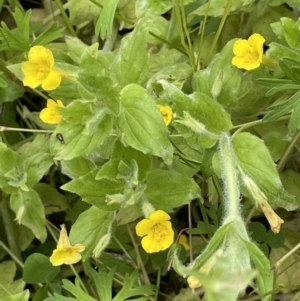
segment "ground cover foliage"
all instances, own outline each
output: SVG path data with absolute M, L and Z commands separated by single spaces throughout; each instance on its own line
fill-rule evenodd
M 36 301 L 99 300 L 103 301 L 144 300 L 175 301 L 300 300 L 299 259 L 300 234 L 298 209 L 300 204 L 299 176 L 300 84 L 300 6 L 298 0 L 210 0 L 94 0 L 46 1 L 40 2 L 0 0 L 0 301 Z

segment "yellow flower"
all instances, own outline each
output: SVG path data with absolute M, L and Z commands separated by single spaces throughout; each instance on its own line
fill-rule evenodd
M 178 243 L 182 245 L 185 249 L 187 251 L 191 250 L 190 249 L 190 248 L 187 237 L 186 236 L 182 234 L 182 235 L 179 236 L 179 238 Z
M 148 253 L 152 253 L 161 251 L 165 250 L 171 246 L 174 240 L 174 233 L 172 229 L 172 225 L 170 221 L 170 216 L 165 212 L 161 210 L 156 210 L 150 214 L 148 218 L 141 220 L 136 226 L 136 232 L 138 236 L 143 237 L 141 242 L 144 250 Z
M 171 121 L 173 116 L 173 112 L 171 108 L 168 106 L 166 106 L 158 105 L 158 107 L 163 117 L 164 121 L 167 127 L 169 125 Z
M 43 109 L 40 113 L 39 116 L 41 120 L 45 123 L 50 124 L 59 124 L 61 121 L 61 116 L 57 110 L 57 107 L 64 107 L 64 106 L 61 100 L 57 100 L 56 103 L 54 100 L 50 99 L 48 99 L 47 102 L 47 108 Z
M 242 39 L 237 40 L 234 44 L 233 48 L 233 52 L 236 56 L 232 58 L 232 65 L 248 70 L 252 70 L 258 68 L 263 61 L 263 46 L 265 39 L 259 34 L 255 33 L 248 38 L 248 40 Z
M 30 50 L 28 54 L 28 61 L 22 64 L 22 71 L 24 74 L 23 84 L 32 88 L 37 88 L 40 84 L 44 90 L 51 90 L 55 89 L 60 85 L 62 76 L 60 72 L 54 68 L 54 58 L 52 52 L 48 49 L 42 46 L 33 46 Z
M 61 229 L 59 239 L 57 246 L 57 247 L 53 252 L 51 258 L 50 256 L 50 261 L 53 266 L 58 266 L 64 264 L 71 265 L 69 264 L 74 264 L 80 261 L 81 260 L 81 256 L 80 252 L 83 252 L 85 248 L 84 246 L 80 244 L 76 244 L 75 246 L 71 246 L 65 226 L 66 225 L 61 225 Z

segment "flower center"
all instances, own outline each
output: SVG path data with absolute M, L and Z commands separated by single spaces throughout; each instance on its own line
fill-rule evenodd
M 39 64 L 36 76 L 37 76 L 38 79 L 45 79 L 49 74 L 50 70 L 49 66 L 48 66 L 45 64 Z
M 165 227 L 158 223 L 153 226 L 154 230 L 154 238 L 159 241 L 160 240 L 164 239 L 167 235 L 167 231 Z

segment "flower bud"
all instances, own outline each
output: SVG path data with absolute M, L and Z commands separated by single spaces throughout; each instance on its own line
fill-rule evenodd
M 154 206 L 150 203 L 148 201 L 144 200 L 142 206 L 142 210 L 144 214 L 144 215 L 147 219 L 148 217 L 151 213 L 155 211 L 155 210 Z
M 189 276 L 187 279 L 187 281 L 189 285 L 189 287 L 193 289 L 198 288 L 202 286 L 202 284 L 197 278 L 193 276 Z
M 98 258 L 104 250 L 109 244 L 111 239 L 111 234 L 109 233 L 107 233 L 100 239 L 93 251 L 93 257 Z
M 256 205 L 259 205 L 264 214 L 268 221 L 273 232 L 276 234 L 280 232 L 281 224 L 285 223 L 284 222 L 274 211 L 268 202 L 268 200 L 266 196 L 260 189 L 256 183 L 249 177 L 245 175 L 243 178 L 243 181 L 246 187 L 251 194 L 254 199 L 256 203 Z

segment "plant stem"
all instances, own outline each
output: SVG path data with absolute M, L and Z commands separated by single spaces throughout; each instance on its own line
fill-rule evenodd
M 3 126 L 0 126 L 0 132 L 5 131 L 15 131 L 24 132 L 41 133 L 53 133 L 53 130 L 43 130 L 33 129 L 19 128 L 15 128 Z
M 148 276 L 147 272 L 144 265 L 143 261 L 139 252 L 139 249 L 133 236 L 132 232 L 130 228 L 127 223 L 127 229 L 133 244 L 137 257 L 137 260 L 138 266 L 139 264 L 143 275 L 144 283 L 147 284 L 151 284 L 151 283 Z
M 220 23 L 217 31 L 215 35 L 211 46 L 208 54 L 204 62 L 204 66 L 206 66 L 208 63 L 215 47 L 216 45 L 222 30 L 225 23 L 227 17 L 229 13 L 232 1 L 233 0 L 228 0 L 226 6 Z
M 261 118 L 260 120 L 256 120 L 251 122 L 240 125 L 233 126 L 233 129 L 238 128 L 240 128 L 232 135 L 234 136 L 248 128 L 252 127 L 259 124 L 264 123 L 264 122 Z M 291 116 L 289 114 L 288 116 L 284 116 L 280 118 L 279 118 L 274 122 L 290 119 Z
M 298 140 L 300 136 L 300 130 L 294 137 L 292 141 L 284 154 L 277 165 L 277 169 L 279 173 L 280 172 L 284 166 L 284 165 L 286 162 L 289 155 L 293 149 Z
M 5 230 L 10 250 L 10 254 L 14 254 L 15 258 L 21 259 L 21 254 L 16 242 L 15 234 L 11 218 L 9 211 L 7 202 L 7 198 L 2 198 L 2 193 L 0 190 L 0 212 L 2 217 Z
M 70 21 L 62 4 L 60 0 L 55 0 L 56 3 L 61 13 L 61 14 L 63 17 L 70 32 L 74 37 L 77 37 L 77 35 L 71 23 L 70 22 Z
M 21 260 L 19 260 L 11 250 L 0 240 L 0 247 L 5 250 L 18 265 L 23 269 L 24 267 L 24 265 Z
M 220 138 L 219 142 L 221 155 L 222 165 L 222 177 L 224 184 L 224 189 L 225 201 L 227 204 L 227 210 L 226 214 L 225 219 L 229 221 L 233 220 L 237 218 L 240 218 L 239 201 L 240 190 L 238 185 L 237 172 L 235 165 L 235 155 L 231 145 L 231 137 L 228 133 L 224 133 Z
M 283 262 L 289 257 L 295 253 L 300 247 L 300 243 L 298 243 L 295 247 L 286 254 L 279 260 L 276 262 L 272 268 L 273 269 L 278 269 Z

